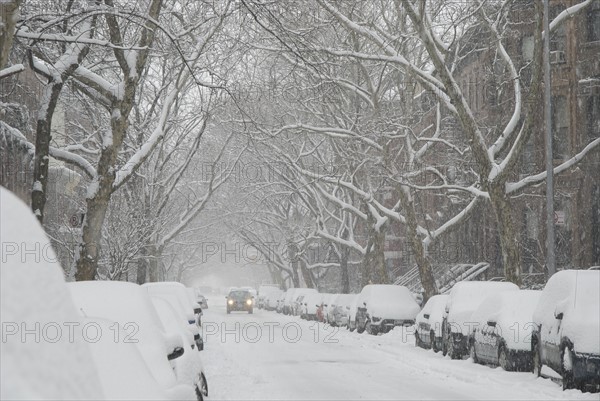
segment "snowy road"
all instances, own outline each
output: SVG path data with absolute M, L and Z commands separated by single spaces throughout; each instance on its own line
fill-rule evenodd
M 559 385 L 547 379 L 535 379 L 531 373 L 516 373 L 474 364 L 469 361 L 457 361 L 426 350 L 415 348 L 413 335 L 400 331 L 377 337 L 329 328 L 320 324 L 261 310 L 255 310 L 254 314 L 240 313 L 226 314 L 224 298 L 209 299 L 210 308 L 204 312 L 205 350 L 202 354 L 209 385 L 210 399 L 317 399 L 322 400 L 353 399 L 503 399 L 580 399 L 599 400 L 598 394 L 584 394 L 576 390 L 563 391 Z

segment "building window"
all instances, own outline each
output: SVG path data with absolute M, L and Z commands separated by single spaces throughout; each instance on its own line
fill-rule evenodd
M 588 20 L 587 18 L 588 32 L 588 41 L 592 42 L 595 41 L 600 41 L 600 0 L 596 0 L 592 2 L 589 12 L 587 14 Z
M 569 149 L 569 140 L 568 136 L 569 130 L 569 116 L 567 100 L 566 96 L 553 96 L 552 103 L 552 122 L 553 144 L 553 158 L 556 159 L 563 160 L 568 155 Z
M 532 36 L 527 36 L 522 39 L 522 53 L 523 61 L 525 62 L 529 62 L 533 59 L 534 51 L 534 37 Z

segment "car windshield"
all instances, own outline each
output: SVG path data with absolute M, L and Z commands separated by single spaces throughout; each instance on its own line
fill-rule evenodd
M 229 298 L 242 299 L 251 298 L 251 296 L 249 292 L 247 291 L 233 291 L 229 293 Z

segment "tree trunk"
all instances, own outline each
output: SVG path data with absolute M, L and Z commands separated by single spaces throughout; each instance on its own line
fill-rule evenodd
M 306 266 L 306 264 L 304 260 L 300 260 L 300 268 L 302 275 L 303 278 L 307 288 L 314 288 L 315 286 L 311 275 Z
M 349 251 L 348 247 L 341 246 L 341 256 L 340 260 L 341 278 L 341 283 L 342 293 L 346 294 L 350 293 L 350 284 L 348 266 L 348 261 Z
M 76 270 L 75 277 L 77 281 L 95 280 L 101 244 L 101 234 L 103 225 L 113 189 L 115 178 L 115 168 L 117 157 L 123 141 L 127 125 L 127 119 L 133 100 L 133 93 L 127 93 L 128 104 L 125 111 L 117 106 L 113 108 L 113 116 L 111 120 L 112 144 L 102 149 L 97 169 L 98 175 L 95 181 L 90 184 L 92 190 L 86 201 L 87 209 L 82 230 L 82 239 L 79 249 L 79 253 L 76 259 Z M 136 87 L 128 86 L 127 91 L 134 92 Z
M 297 245 L 290 241 L 288 244 L 288 257 L 290 261 L 290 265 L 292 273 L 291 277 L 293 284 L 294 288 L 300 287 L 299 277 L 298 270 L 298 266 Z
M 62 80 L 59 82 L 52 81 L 45 87 L 42 99 L 42 105 L 39 111 L 38 119 L 36 129 L 36 140 L 35 149 L 33 186 L 32 195 L 32 209 L 40 223 L 43 223 L 45 206 L 47 198 L 48 170 L 49 170 L 49 151 L 51 139 L 51 131 L 52 121 L 58 100 L 60 94 L 64 84 Z
M 504 191 L 504 185 L 496 185 L 489 188 L 490 199 L 497 223 L 497 229 L 500 240 L 502 252 L 502 258 L 504 273 L 507 280 L 520 286 L 521 284 L 521 260 L 519 238 L 519 233 L 514 224 L 510 201 Z
M 7 64 L 11 49 L 15 30 L 15 26 L 19 16 L 19 7 L 21 0 L 12 0 L 7 1 L 0 1 L 0 70 Z
M 375 222 L 370 216 L 368 223 L 370 233 L 369 238 L 369 243 L 367 247 L 367 252 L 363 261 L 363 269 L 362 286 L 369 284 L 389 284 L 389 279 L 385 262 L 385 256 L 384 252 L 385 248 L 385 239 L 386 235 L 385 230 L 385 226 L 379 228 L 379 232 L 374 228 Z
M 145 253 L 145 249 L 142 249 L 142 256 L 138 261 L 138 263 L 136 273 L 136 283 L 140 285 L 145 283 L 146 281 L 147 274 L 148 268 L 148 262 L 146 258 L 144 257 Z
M 95 280 L 97 272 L 97 265 L 100 252 L 102 228 L 109 202 L 112 183 L 114 180 L 114 172 L 112 179 L 105 177 L 100 177 L 99 182 L 109 180 L 111 184 L 98 185 L 98 191 L 96 195 L 87 199 L 87 208 L 82 229 L 82 240 L 79 246 L 79 251 L 75 261 L 76 265 L 75 280 L 80 281 Z
M 149 268 L 149 275 L 148 282 L 157 282 L 161 281 L 160 263 L 159 263 L 162 252 L 162 250 L 153 245 L 149 245 L 149 258 L 148 262 Z
M 431 264 L 429 259 L 425 253 L 423 243 L 417 231 L 418 224 L 414 208 L 414 204 L 410 195 L 410 189 L 404 186 L 399 186 L 398 191 L 400 203 L 406 219 L 406 233 L 418 267 L 421 283 L 425 292 L 423 302 L 435 295 L 439 293 L 432 270 Z

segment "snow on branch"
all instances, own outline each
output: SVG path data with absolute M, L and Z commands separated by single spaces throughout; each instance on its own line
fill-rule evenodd
M 7 77 L 11 75 L 19 73 L 25 70 L 25 67 L 21 64 L 16 64 L 9 67 L 2 69 L 0 69 L 0 79 L 6 78 Z
M 584 158 L 586 154 L 590 152 L 600 144 L 600 137 L 591 142 L 578 153 L 568 160 L 554 168 L 554 175 L 557 175 L 567 170 L 575 165 Z M 506 184 L 506 193 L 508 194 L 513 193 L 524 188 L 544 181 L 547 176 L 547 172 L 544 172 L 534 175 L 526 177 L 517 182 L 509 183 Z
M 56 148 L 54 147 L 50 147 L 49 152 L 50 156 L 58 160 L 62 161 L 80 168 L 90 179 L 95 179 L 97 175 L 96 169 L 83 157 L 65 150 Z
M 588 6 L 592 4 L 593 0 L 586 0 L 582 2 L 567 8 L 560 13 L 550 22 L 549 27 L 550 32 L 552 32 L 558 28 L 562 23 L 568 19 L 572 18 L 578 13 L 584 9 Z

